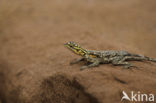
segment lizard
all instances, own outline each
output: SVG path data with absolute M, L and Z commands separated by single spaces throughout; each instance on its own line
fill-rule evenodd
M 138 68 L 127 61 L 149 61 L 156 62 L 156 59 L 148 57 L 141 55 L 130 53 L 126 51 L 118 51 L 112 50 L 104 51 L 88 50 L 83 48 L 78 44 L 72 41 L 66 43 L 63 45 L 72 51 L 76 54 L 81 56 L 82 58 L 71 61 L 70 64 L 74 64 L 78 63 L 82 61 L 85 61 L 90 64 L 86 65 L 85 65 L 80 68 L 80 70 L 86 69 L 87 68 L 99 66 L 101 64 L 113 64 L 115 66 L 123 66 L 123 68 L 129 68 L 134 67 Z

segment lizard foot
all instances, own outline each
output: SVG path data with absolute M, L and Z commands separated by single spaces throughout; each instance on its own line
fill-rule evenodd
M 139 68 L 138 67 L 133 65 L 126 65 L 122 67 L 125 69 L 135 68 Z
M 90 67 L 87 66 L 83 66 L 79 69 L 82 70 L 83 70 Z

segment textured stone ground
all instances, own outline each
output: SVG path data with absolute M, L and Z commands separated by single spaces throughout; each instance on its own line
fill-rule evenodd
M 72 0 L 45 0 L 47 1 L 39 0 L 29 0 L 25 1 L 19 0 L 10 1 L 6 0 L 1 0 L 0 7 L 0 33 L 0 98 L 3 103 L 119 103 L 121 99 L 123 90 L 127 92 L 134 91 L 139 91 L 142 93 L 152 93 L 156 95 L 156 64 L 148 62 L 132 62 L 140 68 L 138 69 L 123 69 L 120 67 L 115 67 L 111 65 L 101 65 L 98 67 L 81 71 L 79 69 L 83 64 L 77 64 L 70 67 L 69 62 L 74 59 L 79 57 L 73 54 L 62 45 L 69 41 L 75 41 L 81 44 L 84 48 L 98 50 L 125 50 L 131 52 L 145 55 L 156 58 L 156 39 L 155 41 L 156 35 L 156 6 L 155 8 L 156 2 L 153 0 L 81 0 L 76 1 Z

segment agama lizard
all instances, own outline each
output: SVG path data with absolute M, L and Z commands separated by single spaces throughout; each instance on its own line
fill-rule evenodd
M 148 57 L 141 55 L 129 53 L 126 51 L 115 51 L 111 50 L 107 51 L 97 51 L 84 49 L 79 45 L 73 42 L 69 42 L 65 44 L 64 45 L 75 53 L 81 56 L 82 56 L 82 58 L 74 60 L 75 61 L 70 62 L 70 64 L 74 64 L 79 62 L 82 61 L 86 61 L 91 64 L 83 66 L 79 69 L 82 70 L 84 70 L 82 69 L 98 66 L 100 64 L 106 64 L 110 63 L 114 65 L 115 66 L 120 66 L 118 65 L 125 67 L 123 68 L 137 67 L 135 66 L 134 66 L 130 63 L 127 61 L 149 61 L 156 62 L 156 59 Z

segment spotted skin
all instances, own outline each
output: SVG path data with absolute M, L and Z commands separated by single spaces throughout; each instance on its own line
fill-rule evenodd
M 64 43 L 65 47 L 66 47 L 76 54 L 81 56 L 82 58 L 74 60 L 71 62 L 70 63 L 70 64 L 74 64 L 78 63 L 82 61 L 86 61 L 90 64 L 88 65 L 83 66 L 79 69 L 81 70 L 92 67 L 98 66 L 100 64 L 109 64 L 109 63 L 114 65 L 115 66 L 123 66 L 124 68 L 137 67 L 135 66 L 134 66 L 130 63 L 127 61 L 149 61 L 156 62 L 156 59 L 150 58 L 151 57 L 146 57 L 141 55 L 129 53 L 126 51 L 115 51 L 111 50 L 107 51 L 99 51 L 83 49 L 82 47 L 74 42 L 70 42 L 72 41 L 69 42 L 65 44 Z

